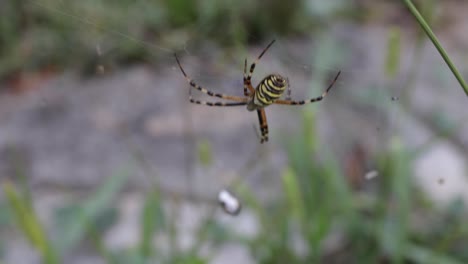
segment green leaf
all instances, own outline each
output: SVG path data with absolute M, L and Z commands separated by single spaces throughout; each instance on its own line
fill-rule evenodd
M 211 146 L 208 140 L 203 140 L 199 142 L 197 147 L 198 149 L 198 155 L 200 162 L 203 166 L 207 167 L 211 165 L 213 161 Z
M 400 61 L 400 44 L 401 34 L 399 28 L 395 27 L 392 27 L 389 32 L 387 48 L 387 54 L 385 66 L 385 71 L 388 76 L 389 77 L 393 79 L 396 75 L 398 73 Z
M 292 169 L 288 167 L 284 171 L 282 176 L 283 184 L 287 202 L 288 202 L 291 214 L 295 217 L 301 222 L 305 220 L 304 217 L 305 217 L 304 206 L 300 188 L 297 178 L 296 173 Z
M 146 198 L 142 215 L 140 251 L 142 255 L 142 257 L 146 259 L 152 255 L 152 241 L 153 237 L 157 230 L 163 228 L 165 224 L 165 219 L 159 192 L 155 189 L 146 196 Z
M 410 179 L 411 171 L 410 167 L 411 157 L 404 147 L 403 143 L 397 138 L 393 138 L 390 143 L 390 150 L 384 158 L 383 164 L 380 170 L 382 173 L 381 181 L 382 180 L 380 195 L 380 199 L 389 201 L 380 205 L 380 239 L 381 245 L 385 251 L 395 259 L 402 260 L 407 248 L 408 240 L 410 235 L 409 224 L 409 218 L 411 210 L 411 183 Z
M 190 254 L 180 254 L 174 257 L 170 262 L 170 263 L 177 264 L 204 264 L 208 263 L 208 262 L 200 257 L 189 253 Z
M 303 125 L 304 141 L 303 146 L 306 146 L 308 151 L 310 151 L 310 153 L 314 153 L 317 149 L 318 145 L 317 138 L 315 122 L 316 122 L 316 116 L 314 112 L 307 109 L 303 111 Z
M 169 16 L 169 20 L 176 26 L 186 25 L 192 23 L 196 19 L 198 10 L 196 1 L 188 0 L 166 0 L 165 2 Z
M 33 209 L 25 198 L 20 196 L 20 195 L 10 182 L 4 182 L 3 189 L 13 213 L 13 215 L 19 228 L 34 247 L 41 253 L 44 263 L 52 264 L 53 263 L 58 263 L 58 259 L 54 250 L 46 235 L 45 231 Z
M 61 252 L 69 249 L 82 239 L 86 232 L 90 227 L 110 205 L 127 180 L 129 175 L 129 171 L 119 171 L 121 172 L 108 178 L 90 198 L 79 208 L 75 218 L 72 222 L 68 223 L 67 232 L 65 232 L 60 240 L 60 244 Z

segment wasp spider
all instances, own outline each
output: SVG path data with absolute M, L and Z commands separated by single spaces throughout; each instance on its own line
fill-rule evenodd
M 244 97 L 235 96 L 215 93 L 200 86 L 186 74 L 176 54 L 174 54 L 175 58 L 180 69 L 185 78 L 191 87 L 204 93 L 210 96 L 232 101 L 233 102 L 217 102 L 201 101 L 193 99 L 190 88 L 189 93 L 189 99 L 191 103 L 212 106 L 236 106 L 247 105 L 247 110 L 252 111 L 256 110 L 259 118 L 261 134 L 261 143 L 268 141 L 268 127 L 267 120 L 264 108 L 272 104 L 289 105 L 302 105 L 319 101 L 323 99 L 334 85 L 340 74 L 339 71 L 326 90 L 318 97 L 306 100 L 298 101 L 288 99 L 279 99 L 288 87 L 288 98 L 290 93 L 288 79 L 278 74 L 271 74 L 267 76 L 258 84 L 256 88 L 252 87 L 251 79 L 256 65 L 265 53 L 272 45 L 276 40 L 272 40 L 266 47 L 257 58 L 250 66 L 249 72 L 247 74 L 247 59 L 245 59 L 244 68 L 243 84 L 244 92 Z

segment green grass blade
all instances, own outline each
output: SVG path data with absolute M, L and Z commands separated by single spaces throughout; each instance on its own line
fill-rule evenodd
M 464 90 L 466 95 L 468 96 L 468 87 L 465 81 L 460 74 L 450 59 L 448 55 L 427 23 L 416 7 L 414 5 L 411 0 L 402 0 L 408 8 L 416 19 L 439 52 L 450 69 Z
M 411 209 L 411 183 L 410 179 L 411 171 L 411 157 L 401 141 L 395 137 L 391 142 L 389 152 L 385 155 L 379 170 L 382 174 L 381 179 L 380 199 L 387 202 L 380 204 L 380 226 L 379 230 L 380 234 L 380 244 L 384 252 L 389 255 L 394 259 L 401 262 L 406 252 L 410 234 L 409 225 L 409 221 Z
M 288 204 L 290 209 L 290 213 L 295 217 L 302 223 L 305 221 L 305 211 L 301 191 L 297 177 L 295 172 L 290 168 L 286 168 L 282 176 L 284 190 Z
M 400 62 L 400 56 L 401 52 L 400 51 L 400 44 L 401 34 L 399 28 L 396 27 L 392 27 L 389 32 L 387 48 L 387 54 L 385 64 L 385 69 L 386 75 L 392 79 L 395 78 L 399 70 Z
M 33 209 L 25 199 L 26 198 L 21 197 L 11 183 L 5 182 L 2 186 L 14 217 L 19 228 L 24 234 L 31 244 L 41 253 L 44 263 L 50 264 L 59 263 L 55 252 L 46 235 L 45 231 Z
M 316 130 L 316 115 L 313 111 L 309 109 L 304 109 L 302 117 L 303 126 L 304 142 L 300 145 L 305 146 L 310 153 L 312 153 L 316 152 L 318 145 Z
M 141 233 L 140 252 L 143 259 L 147 259 L 154 254 L 154 249 L 152 246 L 153 237 L 156 231 L 161 228 L 165 225 L 165 220 L 159 192 L 155 189 L 147 194 L 144 207 L 141 222 Z
M 207 168 L 208 167 L 210 167 L 213 163 L 213 156 L 211 146 L 209 141 L 205 139 L 197 143 L 198 154 L 199 160 L 201 165 Z
M 108 178 L 99 188 L 94 195 L 92 195 L 88 201 L 86 201 L 76 214 L 74 221 L 67 226 L 67 232 L 63 234 L 62 238 L 60 241 L 60 246 L 62 251 L 69 249 L 82 239 L 91 224 L 99 217 L 101 212 L 110 205 L 115 198 L 117 194 L 126 182 L 129 175 L 128 171 L 124 170 L 119 173 Z

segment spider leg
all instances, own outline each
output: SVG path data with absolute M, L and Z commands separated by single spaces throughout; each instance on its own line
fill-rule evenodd
M 240 106 L 245 105 L 248 103 L 247 101 L 243 102 L 218 102 L 202 101 L 193 99 L 191 92 L 191 90 L 189 90 L 189 101 L 194 104 L 198 104 L 202 105 L 213 106 L 225 107 L 226 106 Z
M 175 58 L 180 69 L 185 78 L 190 85 L 191 87 L 204 93 L 210 96 L 216 97 L 228 100 L 239 102 L 246 102 L 250 99 L 248 98 L 236 96 L 226 95 L 212 92 L 196 84 L 185 72 L 176 54 L 174 53 Z
M 328 93 L 334 85 L 338 78 L 341 72 L 342 71 L 339 71 L 332 82 L 330 84 L 326 90 L 327 91 L 323 92 L 321 96 L 314 98 L 306 100 L 299 101 L 287 100 L 276 100 L 273 102 L 274 104 L 289 105 L 303 105 L 309 103 L 311 103 L 323 100 L 323 99 Z
M 245 102 L 236 102 L 232 103 L 222 102 L 216 102 L 202 101 L 198 100 L 190 99 L 190 102 L 196 104 L 211 106 L 227 107 L 230 106 L 238 106 L 247 105 L 247 103 Z
M 272 45 L 276 40 L 275 39 L 271 41 L 267 46 L 261 53 L 253 63 L 251 64 L 249 73 L 247 77 L 246 81 L 248 85 L 251 85 L 251 78 L 254 71 L 256 65 L 259 61 L 261 58 L 265 53 Z
M 261 134 L 261 138 L 260 143 L 263 143 L 268 141 L 268 125 L 266 115 L 264 108 L 259 108 L 261 109 L 257 109 L 258 116 L 260 125 Z
M 244 68 L 243 82 L 244 92 L 244 96 L 250 96 L 254 94 L 255 90 L 252 86 L 251 84 L 248 84 L 247 79 L 247 59 L 245 59 Z

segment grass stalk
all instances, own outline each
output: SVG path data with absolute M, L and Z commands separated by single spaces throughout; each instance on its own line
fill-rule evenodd
M 464 91 L 468 97 L 468 87 L 465 81 L 452 62 L 444 49 L 433 32 L 428 24 L 415 6 L 411 0 L 403 0 L 403 1 L 423 29 L 441 55 L 444 60 L 460 84 Z

